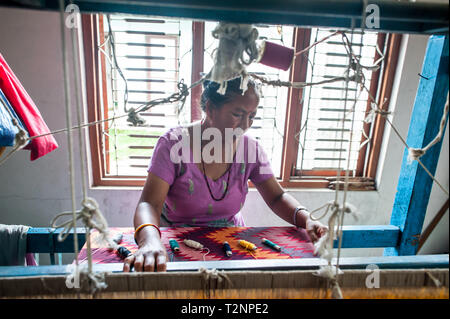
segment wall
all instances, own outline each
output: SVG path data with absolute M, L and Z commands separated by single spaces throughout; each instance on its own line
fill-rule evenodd
M 0 51 L 5 58 L 37 105 L 50 129 L 54 130 L 66 127 L 64 104 L 64 93 L 59 13 L 5 8 L 0 7 Z M 52 218 L 57 214 L 71 209 L 67 139 L 66 133 L 54 135 L 60 146 L 57 150 L 38 160 L 31 162 L 27 151 L 18 152 L 0 168 L 0 223 L 9 224 L 23 224 L 42 227 L 49 226 Z M 387 139 L 383 146 L 381 157 L 385 162 L 379 173 L 379 190 L 371 192 L 349 192 L 347 201 L 358 207 L 361 214 L 359 221 L 346 219 L 345 224 L 388 224 L 393 203 L 402 155 L 403 147 L 387 125 L 385 134 Z M 391 106 L 395 112 L 393 119 L 402 135 L 406 136 L 420 71 L 427 40 L 424 36 L 404 36 L 397 78 L 395 82 Z M 132 226 L 132 218 L 140 193 L 139 189 L 94 188 L 89 191 L 89 195 L 97 199 L 103 213 L 111 226 Z M 256 191 L 251 190 L 242 211 L 248 226 L 286 225 L 286 223 L 271 213 Z M 327 190 L 288 190 L 302 203 L 312 209 L 322 206 L 326 202 L 334 198 L 334 192 Z M 448 216 L 435 231 L 421 253 L 448 251 Z M 437 174 L 444 185 L 448 188 L 448 133 L 447 131 Z M 425 224 L 429 222 L 445 201 L 441 191 L 433 188 Z M 378 255 L 382 253 L 381 249 L 346 250 L 344 255 Z M 80 169 L 78 159 L 75 167 L 77 197 L 76 205 L 79 209 L 81 200 Z M 78 158 L 78 149 L 75 147 L 75 158 Z M 77 145 L 76 135 L 73 144 Z M 72 60 L 69 49 L 69 61 Z M 76 118 L 72 113 L 74 123 Z

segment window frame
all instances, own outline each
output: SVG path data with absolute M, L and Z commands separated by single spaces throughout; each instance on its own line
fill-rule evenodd
M 305 170 L 301 172 L 296 168 L 299 145 L 295 140 L 295 135 L 300 129 L 303 108 L 302 99 L 303 90 L 289 87 L 287 101 L 280 176 L 277 178 L 283 188 L 328 188 L 330 182 L 326 177 L 336 177 L 337 171 L 332 170 Z M 103 29 L 103 16 L 95 14 L 82 14 L 82 25 L 86 83 L 87 112 L 89 122 L 102 121 L 102 113 L 107 114 L 107 103 L 102 102 L 108 100 L 106 89 L 106 71 L 101 68 L 105 66 L 105 59 L 98 49 L 98 43 L 103 43 L 105 37 Z M 109 149 L 108 143 L 103 144 L 102 125 L 108 128 L 108 121 L 89 126 L 89 136 L 92 171 L 92 186 L 103 186 L 142 187 L 147 176 L 108 175 L 109 153 L 101 151 Z M 379 33 L 377 42 L 380 49 L 385 55 L 382 68 L 372 73 L 370 92 L 384 109 L 389 106 L 379 102 L 390 98 L 398 60 L 402 35 Z M 357 164 L 356 176 L 374 180 L 376 175 L 385 125 L 385 119 L 378 114 L 372 124 L 364 124 L 363 128 L 368 136 L 372 129 L 372 139 L 360 151 Z M 204 54 L 204 35 L 205 29 L 204 22 L 192 21 L 192 67 L 191 78 L 192 84 L 200 78 L 203 71 Z M 308 60 L 306 56 L 300 55 L 291 66 L 289 81 L 302 82 L 306 81 Z M 310 45 L 311 29 L 296 27 L 293 36 L 293 46 L 297 53 Z M 191 90 L 191 122 L 201 118 L 202 111 L 200 107 L 201 86 L 197 86 Z M 367 112 L 371 109 L 370 100 L 367 104 Z M 377 51 L 375 61 L 380 57 Z M 341 171 L 341 176 L 345 175 L 345 171 Z M 250 180 L 249 186 L 254 187 Z

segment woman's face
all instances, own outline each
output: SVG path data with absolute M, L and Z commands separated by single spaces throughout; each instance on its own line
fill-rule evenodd
M 240 128 L 245 132 L 252 124 L 256 113 L 259 102 L 259 97 L 256 93 L 254 87 L 249 87 L 244 95 L 236 94 L 230 102 L 224 104 L 221 108 L 217 109 L 210 106 L 208 100 L 206 110 L 208 127 L 214 127 L 220 130 L 223 135 L 225 132 L 225 128 L 235 129 Z

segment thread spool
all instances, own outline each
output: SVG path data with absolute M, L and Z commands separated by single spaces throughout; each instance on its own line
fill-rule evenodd
M 129 251 L 126 247 L 120 246 L 117 248 L 117 252 L 122 259 L 124 259 L 128 257 L 128 256 L 132 254 L 131 251 Z
M 257 62 L 268 66 L 286 71 L 290 68 L 293 62 L 294 58 L 295 51 L 293 48 L 287 47 L 268 41 L 263 41 L 260 48 L 259 60 Z
M 177 252 L 180 250 L 178 242 L 174 239 L 170 239 L 169 242 L 170 248 L 171 246 L 172 251 Z
M 202 244 L 197 242 L 193 240 L 188 239 L 184 239 L 184 244 L 192 248 L 199 249 L 197 250 L 201 250 L 205 247 Z
M 281 247 L 280 246 L 265 238 L 262 238 L 262 243 L 278 251 L 281 251 Z
M 230 246 L 228 242 L 226 240 L 223 244 L 223 248 L 225 252 L 225 253 L 229 258 L 232 254 L 232 251 Z
M 208 255 L 210 251 L 209 248 L 205 247 L 200 243 L 193 240 L 185 239 L 184 239 L 183 243 L 189 247 L 200 250 L 206 250 L 206 253 L 204 253 L 203 258 L 204 262 L 206 259 L 206 255 Z
M 257 246 L 250 242 L 243 240 L 238 240 L 238 244 L 244 248 L 248 250 L 256 250 L 257 248 Z

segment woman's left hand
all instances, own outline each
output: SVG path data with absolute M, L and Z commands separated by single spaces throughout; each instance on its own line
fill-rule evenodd
M 313 243 L 323 236 L 328 232 L 328 226 L 322 224 L 321 222 L 312 220 L 313 219 L 308 218 L 306 222 L 306 226 L 305 228 Z

